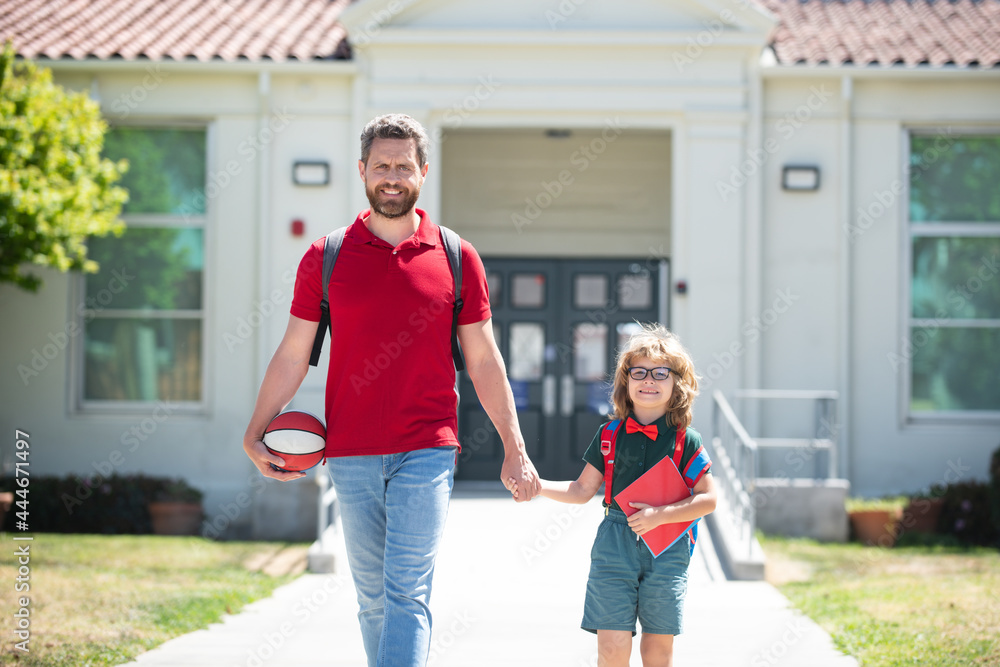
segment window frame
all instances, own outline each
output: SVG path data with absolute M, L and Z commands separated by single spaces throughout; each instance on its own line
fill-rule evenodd
M 201 279 L 202 296 L 200 309 L 181 309 L 148 311 L 143 315 L 149 319 L 198 319 L 201 323 L 201 366 L 199 376 L 202 397 L 196 401 L 175 401 L 162 398 L 154 400 L 89 400 L 85 398 L 86 364 L 85 350 L 86 328 L 88 323 L 102 316 L 113 317 L 117 313 L 136 313 L 137 309 L 103 309 L 88 320 L 91 310 L 84 308 L 87 274 L 78 273 L 71 287 L 72 303 L 69 318 L 78 327 L 72 348 L 74 358 L 70 368 L 70 395 L 71 413 L 78 415 L 123 415 L 148 414 L 159 405 L 168 404 L 170 408 L 168 415 L 183 414 L 207 414 L 210 408 L 210 342 L 214 328 L 208 315 L 213 309 L 214 295 L 210 288 L 214 285 L 213 257 L 215 225 L 210 222 L 215 219 L 216 198 L 206 195 L 216 157 L 214 149 L 216 130 L 214 121 L 193 119 L 163 119 L 147 118 L 109 123 L 109 130 L 120 127 L 155 130 L 205 130 L 205 212 L 197 215 L 155 213 L 121 214 L 127 229 L 146 228 L 202 229 L 204 264 Z
M 1000 221 L 986 222 L 959 221 L 915 222 L 910 218 L 911 176 L 911 148 L 913 137 L 947 135 L 955 138 L 981 136 L 1000 136 L 1000 126 L 964 127 L 932 125 L 903 127 L 902 134 L 903 193 L 901 199 L 901 290 L 900 333 L 893 351 L 902 361 L 896 370 L 900 375 L 899 414 L 903 425 L 975 425 L 1000 423 L 1000 410 L 946 410 L 916 411 L 912 409 L 913 372 L 912 353 L 908 353 L 906 344 L 913 345 L 911 331 L 917 328 L 956 328 L 976 327 L 1000 329 L 1000 319 L 947 318 L 944 323 L 934 318 L 919 318 L 913 316 L 912 292 L 913 288 L 913 243 L 916 238 L 963 237 L 1000 237 Z

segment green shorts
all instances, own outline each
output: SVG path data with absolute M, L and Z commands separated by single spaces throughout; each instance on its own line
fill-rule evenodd
M 599 630 L 629 631 L 635 636 L 637 618 L 644 633 L 676 635 L 681 633 L 684 597 L 686 593 L 690 558 L 690 538 L 685 535 L 655 560 L 647 547 L 628 526 L 626 514 L 612 508 L 598 528 L 591 554 L 591 567 L 588 581 L 582 628 L 595 633 Z

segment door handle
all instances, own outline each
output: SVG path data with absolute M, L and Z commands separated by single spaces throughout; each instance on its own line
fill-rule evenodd
M 542 411 L 544 416 L 551 416 L 555 415 L 556 409 L 556 379 L 552 374 L 543 376 L 542 385 Z
M 568 374 L 561 377 L 561 416 L 568 417 L 573 415 L 575 399 L 574 392 L 575 386 L 574 377 Z

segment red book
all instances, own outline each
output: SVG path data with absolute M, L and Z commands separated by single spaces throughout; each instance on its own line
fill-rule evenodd
M 628 517 L 640 510 L 630 507 L 629 502 L 643 503 L 656 507 L 672 504 L 692 495 L 692 491 L 686 484 L 670 456 L 666 456 L 629 486 L 615 496 L 615 500 Z M 670 547 L 696 523 L 696 519 L 686 522 L 663 524 L 640 536 L 655 558 Z

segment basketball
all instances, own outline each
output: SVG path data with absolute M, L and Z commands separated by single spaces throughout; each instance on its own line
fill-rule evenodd
M 263 440 L 268 451 L 282 457 L 286 465 L 282 468 L 274 466 L 276 470 L 291 472 L 309 470 L 324 459 L 326 430 L 321 420 L 307 412 L 293 410 L 280 413 L 270 422 L 265 430 Z

